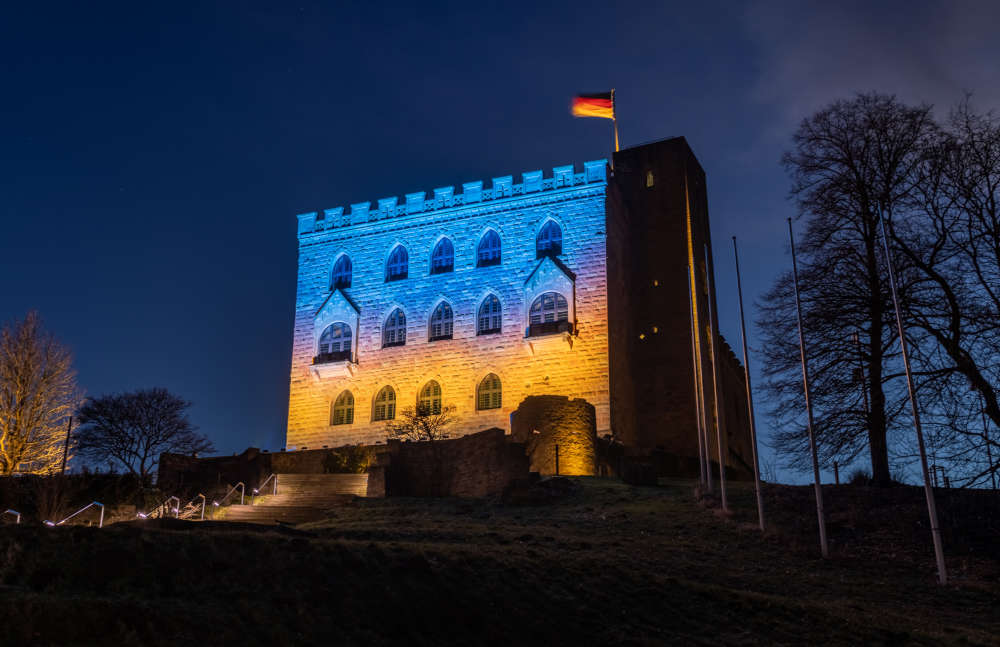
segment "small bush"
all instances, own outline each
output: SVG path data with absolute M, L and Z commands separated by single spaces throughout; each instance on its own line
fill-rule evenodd
M 857 468 L 849 473 L 847 481 L 848 484 L 856 486 L 864 486 L 869 485 L 871 478 L 869 473 L 863 469 Z
M 329 451 L 324 459 L 323 465 L 325 473 L 358 474 L 366 472 L 372 461 L 372 455 L 370 450 L 364 446 L 356 445 L 337 448 Z

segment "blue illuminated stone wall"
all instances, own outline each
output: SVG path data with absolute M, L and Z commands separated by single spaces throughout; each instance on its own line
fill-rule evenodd
M 464 184 L 460 192 L 448 187 L 382 200 L 298 216 L 299 261 L 287 437 L 288 447 L 316 447 L 385 440 L 384 422 L 373 421 L 373 400 L 380 389 L 387 384 L 395 389 L 397 410 L 416 404 L 419 389 L 432 378 L 441 385 L 443 404 L 456 406 L 455 435 L 497 426 L 509 431 L 509 415 L 528 395 L 558 395 L 585 399 L 596 408 L 598 434 L 610 432 L 605 212 L 606 160 L 587 162 L 579 171 L 572 166 L 556 167 L 549 178 L 540 171 L 525 172 L 517 184 L 511 176 Z M 526 338 L 530 300 L 547 291 L 556 291 L 567 297 L 572 332 Z M 347 322 L 353 329 L 350 358 L 315 363 L 320 333 L 332 322 Z M 478 305 L 491 293 L 498 297 L 504 309 L 500 334 L 476 336 Z M 562 228 L 562 252 L 556 259 L 536 257 L 536 234 L 550 218 Z M 454 332 L 451 340 L 428 341 L 429 317 L 443 299 L 454 311 Z M 502 405 L 500 409 L 476 410 L 476 386 L 491 372 L 502 379 Z M 406 345 L 383 348 L 382 335 L 385 318 L 398 306 L 407 314 Z M 502 264 L 489 267 L 476 267 L 478 240 L 491 228 L 502 241 Z M 454 271 L 431 275 L 431 253 L 436 243 L 447 235 L 454 247 Z M 397 281 L 385 281 L 385 265 L 392 248 L 404 244 L 409 254 L 408 278 Z M 355 398 L 352 423 L 331 425 L 331 404 L 347 389 Z M 331 272 L 338 257 L 346 253 L 352 261 L 352 282 L 349 288 L 331 290 Z

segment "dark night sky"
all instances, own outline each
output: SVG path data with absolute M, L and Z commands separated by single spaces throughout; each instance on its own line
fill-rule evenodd
M 74 350 L 81 385 L 89 394 L 162 385 L 193 401 L 192 418 L 223 452 L 283 445 L 296 269 L 295 213 L 442 186 L 608 156 L 610 122 L 568 116 L 571 95 L 616 87 L 623 146 L 674 135 L 686 135 L 708 174 L 722 331 L 736 348 L 740 342 L 729 236 L 740 238 L 747 297 L 752 301 L 788 263 L 783 233 L 788 183 L 778 161 L 798 120 L 829 101 L 873 88 L 946 109 L 969 89 L 978 107 L 1000 106 L 998 77 L 1000 5 L 992 2 L 866 3 L 738 2 L 461 3 L 430 6 L 316 3 L 120 3 L 7 3 L 0 17 L 0 321 L 38 309 L 50 329 Z

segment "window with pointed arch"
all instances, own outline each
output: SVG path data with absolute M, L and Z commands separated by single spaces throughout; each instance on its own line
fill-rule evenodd
M 401 346 L 406 344 L 406 319 L 405 315 L 401 309 L 397 308 L 390 313 L 385 322 L 383 328 L 383 347 Z
M 330 424 L 335 426 L 338 425 L 352 424 L 354 415 L 354 399 L 353 395 L 350 391 L 346 390 L 339 394 L 332 406 Z
M 477 388 L 477 409 L 482 410 L 499 409 L 502 405 L 502 391 L 500 378 L 496 375 L 491 373 L 484 378 L 479 384 Z
M 380 390 L 376 396 L 373 409 L 373 421 L 386 421 L 395 419 L 396 397 L 394 389 L 387 385 Z
M 432 252 L 431 265 L 431 274 L 439 274 L 453 271 L 454 267 L 454 250 L 452 242 L 447 238 L 442 238 L 437 244 Z
M 485 267 L 501 264 L 501 243 L 500 238 L 496 231 L 489 229 L 482 237 L 478 245 L 477 254 L 477 267 Z
M 568 312 L 568 304 L 566 298 L 556 292 L 546 292 L 535 299 L 529 310 L 529 325 L 528 336 L 534 336 L 569 331 Z
M 333 268 L 331 276 L 331 289 L 342 289 L 351 287 L 352 279 L 352 263 L 350 258 L 346 254 L 342 254 L 336 261 Z
M 351 359 L 352 343 L 352 331 L 349 324 L 342 322 L 336 322 L 327 326 L 320 337 L 317 355 L 313 363 L 324 363 Z
M 434 310 L 430 319 L 428 335 L 428 341 L 434 341 L 452 339 L 453 335 L 453 312 L 451 306 L 446 302 L 441 302 Z
M 402 245 L 397 245 L 392 251 L 389 256 L 386 265 L 386 282 L 406 279 L 408 275 L 408 254 L 406 248 Z
M 432 379 L 422 387 L 418 395 L 418 413 L 421 415 L 437 415 L 441 413 L 442 409 L 442 391 L 438 382 Z
M 499 300 L 496 296 L 491 294 L 486 297 L 481 304 L 478 311 L 477 322 L 477 335 L 482 335 L 497 334 L 501 332 L 501 324 L 502 318 L 501 305 Z
M 542 228 L 539 232 L 536 238 L 536 258 L 541 258 L 545 256 L 556 256 L 562 253 L 562 230 L 556 222 L 549 220 Z

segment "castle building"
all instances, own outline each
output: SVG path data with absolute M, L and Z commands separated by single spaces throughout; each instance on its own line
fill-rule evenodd
M 407 407 L 432 411 L 454 407 L 454 435 L 495 427 L 511 431 L 512 416 L 529 396 L 559 396 L 591 405 L 596 436 L 614 435 L 631 453 L 666 452 L 684 465 L 697 458 L 699 437 L 714 441 L 716 424 L 722 429 L 727 466 L 744 469 L 749 452 L 742 370 L 717 331 L 704 172 L 682 137 L 615 152 L 612 165 L 605 160 L 522 173 L 518 183 L 510 175 L 463 184 L 461 193 L 447 187 L 378 200 L 298 215 L 299 262 L 286 444 L 291 449 L 384 441 L 386 424 Z M 574 467 L 578 473 L 594 473 L 593 464 Z

